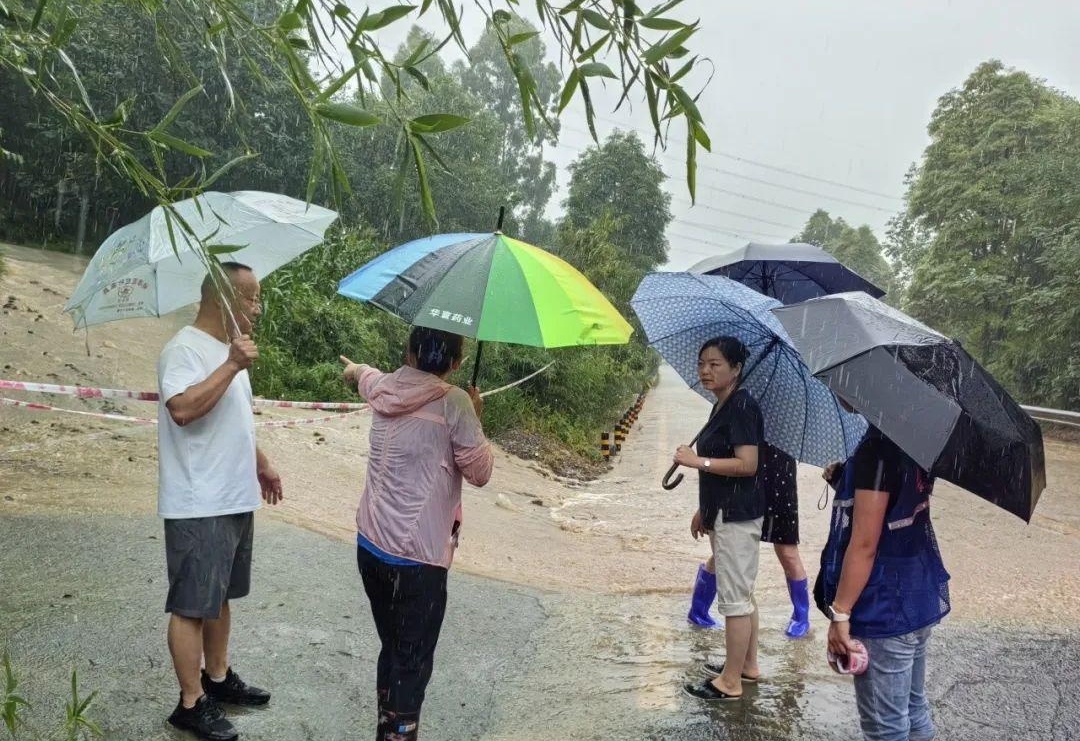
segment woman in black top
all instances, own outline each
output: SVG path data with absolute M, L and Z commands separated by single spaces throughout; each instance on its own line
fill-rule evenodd
M 742 697 L 742 681 L 756 681 L 760 673 L 757 660 L 758 619 L 753 594 L 758 567 L 758 554 L 765 506 L 764 497 L 754 481 L 758 465 L 758 446 L 762 443 L 763 421 L 758 404 L 749 392 L 740 388 L 741 373 L 749 352 L 736 337 L 718 337 L 706 342 L 699 351 L 698 372 L 702 387 L 718 398 L 695 450 L 681 445 L 674 456 L 675 463 L 699 469 L 699 508 L 690 522 L 693 538 L 708 534 L 716 568 L 718 612 L 725 617 L 726 660 L 721 663 L 706 663 L 705 670 L 715 678 L 698 684 L 686 684 L 685 691 L 692 696 L 708 700 L 733 700 Z

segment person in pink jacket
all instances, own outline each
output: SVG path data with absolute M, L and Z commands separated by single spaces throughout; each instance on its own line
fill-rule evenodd
M 466 391 L 445 381 L 461 362 L 463 337 L 438 330 L 416 326 L 409 337 L 406 364 L 390 374 L 343 358 L 345 378 L 371 406 L 373 416 L 367 474 L 356 517 L 358 566 L 381 643 L 377 667 L 378 720 L 376 741 L 412 741 L 418 738 L 420 711 L 433 666 L 434 654 L 446 607 L 447 573 L 453 557 L 460 514 L 462 478 L 477 487 L 487 483 L 493 468 L 493 452 L 480 423 L 483 402 L 475 386 Z

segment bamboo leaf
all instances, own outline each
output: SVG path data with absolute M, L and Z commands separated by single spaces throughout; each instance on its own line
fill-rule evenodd
M 205 190 L 209 188 L 218 180 L 239 164 L 256 158 L 260 155 L 256 153 L 249 153 L 234 158 L 216 170 L 211 176 L 200 183 L 200 189 Z
M 42 17 L 48 0 L 39 0 L 39 2 L 31 22 L 30 29 L 31 31 L 35 31 L 40 23 Z
M 413 66 L 420 60 L 430 43 L 430 39 L 425 37 L 402 63 L 403 67 Z
M 208 254 L 216 256 L 238 252 L 249 245 L 242 245 L 234 244 L 232 245 L 208 245 L 206 248 Z
M 315 112 L 322 117 L 344 124 L 360 127 L 376 125 L 381 123 L 381 119 L 375 115 L 350 104 L 342 103 L 321 103 L 315 107 Z
M 156 130 L 152 130 L 147 133 L 148 138 L 157 143 L 177 151 L 199 158 L 204 158 L 214 155 L 209 151 L 185 141 L 163 131 Z
M 677 72 L 670 76 L 670 82 L 675 83 L 687 75 L 694 67 L 698 60 L 697 55 L 684 64 Z
M 78 27 L 79 23 L 79 19 L 65 17 L 51 37 L 50 42 L 56 46 L 63 47 L 71 39 Z
M 687 118 L 694 122 L 701 122 L 702 118 L 699 110 L 695 102 L 685 90 L 681 86 L 673 85 L 671 91 L 687 116 Z
M 643 60 L 648 64 L 655 64 L 666 57 L 673 51 L 682 46 L 693 34 L 697 30 L 696 26 L 689 26 L 667 37 L 651 47 L 643 54 Z
M 650 117 L 653 124 L 655 135 L 659 137 L 660 131 L 659 102 L 656 88 L 650 75 L 646 74 L 644 78 L 646 95 Z
M 419 134 L 414 134 L 415 137 L 435 159 L 444 172 L 448 173 L 452 173 L 452 169 L 442 158 L 439 154 L 423 135 Z
M 567 15 L 575 11 L 579 8 L 584 4 L 584 0 L 574 0 L 565 6 L 559 11 L 560 15 Z
M 285 32 L 293 31 L 303 27 L 303 21 L 299 13 L 292 11 L 281 14 L 279 18 L 277 24 L 280 29 Z
M 598 62 L 592 62 L 580 66 L 578 70 L 583 77 L 599 77 L 616 78 L 615 73 L 605 64 Z
M 508 24 L 512 20 L 512 16 L 508 11 L 500 9 L 495 11 L 492 15 L 492 22 L 498 25 Z
M 687 27 L 687 24 L 674 19 L 664 18 L 656 18 L 645 16 L 637 22 L 642 26 L 653 30 L 670 31 L 676 31 Z
M 575 69 L 569 75 L 561 93 L 558 106 L 558 113 L 562 113 L 572 99 L 577 89 L 580 78 L 579 72 Z
M 327 87 L 319 96 L 319 100 L 323 101 L 327 101 L 355 76 L 358 70 L 358 65 L 355 65 Z
M 602 35 L 597 41 L 579 55 L 576 60 L 579 64 L 593 58 L 598 51 L 611 40 L 611 33 L 607 33 Z
M 663 14 L 681 4 L 683 0 L 671 0 L 671 1 L 655 8 L 643 17 L 648 18 L 654 18 L 662 16 Z
M 401 18 L 407 15 L 417 7 L 413 5 L 399 5 L 397 6 L 392 6 L 374 14 L 367 15 L 358 22 L 356 29 L 357 34 L 377 30 L 390 25 Z
M 594 10 L 588 9 L 583 9 L 581 14 L 589 24 L 600 30 L 607 31 L 611 31 L 612 27 L 609 19 L 602 14 Z
M 409 121 L 410 130 L 421 133 L 438 133 L 448 131 L 459 127 L 469 122 L 469 119 L 461 116 L 450 114 L 428 114 L 414 118 Z
M 694 121 L 688 121 L 689 128 L 687 138 L 686 168 L 687 174 L 687 184 L 692 204 L 696 203 L 696 177 L 697 161 L 696 154 L 697 140 L 692 129 L 694 124 Z
M 432 193 L 419 143 L 411 133 L 407 137 L 418 179 L 423 211 L 429 222 L 437 228 L 438 221 L 435 210 Z
M 340 19 L 347 19 L 352 13 L 351 9 L 345 4 L 339 2 L 334 6 L 333 14 Z
M 77 69 L 70 58 L 63 49 L 57 49 L 56 52 L 58 56 L 72 74 L 77 89 L 84 105 L 93 118 L 97 118 L 90 100 Z
M 583 79 L 580 79 L 580 86 L 582 97 L 586 112 L 587 125 L 593 140 L 598 142 L 598 138 L 595 126 L 595 112 L 587 82 Z
M 711 151 L 711 141 L 703 126 L 697 122 L 692 122 L 692 127 L 695 138 L 702 147 L 707 151 Z
M 528 32 L 524 32 L 512 35 L 508 40 L 508 45 L 512 46 L 520 44 L 538 36 L 540 31 L 530 31 Z
M 312 48 L 308 40 L 301 36 L 294 35 L 287 37 L 286 41 L 292 48 L 304 51 L 311 51 Z
M 405 67 L 405 72 L 415 79 L 425 91 L 430 89 L 430 84 L 428 79 L 417 67 Z
M 193 98 L 205 89 L 201 84 L 184 93 L 173 105 L 167 113 L 158 124 L 154 127 L 153 131 L 163 131 L 169 128 L 175 121 L 184 108 Z

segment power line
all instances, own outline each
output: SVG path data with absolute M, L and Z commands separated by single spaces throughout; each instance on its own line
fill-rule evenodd
M 694 208 L 700 208 L 741 218 L 796 232 L 802 231 L 803 227 L 794 226 L 768 220 L 753 216 L 715 207 L 700 203 L 690 205 L 688 201 L 680 201 Z
M 716 155 L 762 168 L 832 186 L 879 197 L 902 203 L 903 199 L 899 197 L 881 192 L 850 185 L 824 178 L 805 174 L 792 170 L 755 161 L 725 152 L 713 149 L 712 153 Z
M 743 199 L 802 214 L 806 213 L 807 209 L 803 208 L 799 208 L 769 200 L 763 199 L 715 186 L 713 186 L 709 189 L 735 197 Z
M 826 198 L 823 194 L 791 186 L 784 185 L 718 168 L 713 168 L 718 172 L 757 183 L 819 198 Z M 828 195 L 827 200 L 892 214 L 894 210 Z M 714 187 L 703 183 L 700 188 L 709 189 Z
M 710 153 L 723 157 L 773 171 L 857 192 L 863 193 L 901 202 L 903 199 L 894 195 L 857 186 L 853 186 L 842 182 L 798 172 L 794 170 L 743 157 L 719 150 L 714 149 Z M 650 131 L 646 132 L 605 117 L 597 116 L 596 119 L 652 137 L 655 132 Z M 669 137 L 672 141 L 685 145 L 686 141 L 675 137 Z
M 707 252 L 679 247 L 678 250 L 694 254 L 699 254 L 703 256 L 712 256 L 717 254 L 717 247 L 727 250 L 737 249 L 745 244 L 725 244 L 680 234 L 674 233 L 667 236 L 682 241 L 687 241 L 702 244 L 713 248 L 711 252 Z M 669 250 L 670 248 L 670 238 L 669 240 Z
M 829 202 L 838 203 L 890 214 L 894 213 L 894 210 L 871 204 L 851 200 L 837 196 L 787 185 L 739 173 L 726 169 L 699 163 L 697 167 L 699 171 L 712 172 L 764 185 L 770 187 L 787 190 L 816 198 L 827 203 Z M 664 150 L 660 150 L 653 155 L 672 162 L 682 162 L 681 158 Z M 727 193 L 731 192 L 707 183 L 698 183 L 698 190 L 712 190 Z M 570 126 L 563 125 L 561 129 L 588 135 L 586 131 Z M 568 149 L 581 152 L 586 151 L 586 148 L 560 143 L 559 146 L 564 146 Z M 629 129 L 637 133 L 644 133 L 634 129 Z
M 714 224 L 706 224 L 683 219 L 674 219 L 671 225 L 687 226 L 713 232 L 718 232 L 730 235 L 740 239 L 745 238 L 749 241 L 749 237 L 756 236 L 761 238 L 785 242 L 789 238 L 750 230 L 731 231 Z

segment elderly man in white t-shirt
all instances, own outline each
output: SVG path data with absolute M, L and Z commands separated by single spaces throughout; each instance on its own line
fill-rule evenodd
M 218 704 L 265 705 L 271 697 L 268 692 L 244 683 L 229 665 L 230 601 L 249 594 L 254 512 L 263 500 L 275 505 L 282 499 L 281 479 L 256 446 L 250 382 L 247 371 L 259 354 L 249 335 L 261 311 L 260 284 L 251 269 L 238 263 L 223 263 L 224 272 L 232 285 L 231 296 L 223 299 L 209 276 L 204 280 L 200 308 L 193 324 L 179 331 L 165 346 L 159 358 L 159 513 L 164 522 L 169 588 L 165 610 L 170 613 L 168 644 L 181 690 L 179 703 L 169 720 L 173 725 L 210 741 L 230 741 L 239 735 Z

